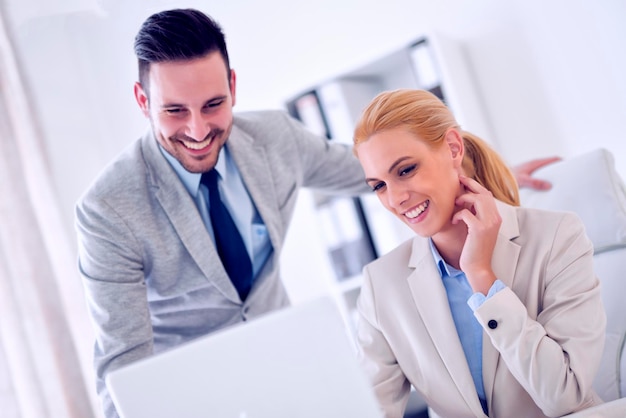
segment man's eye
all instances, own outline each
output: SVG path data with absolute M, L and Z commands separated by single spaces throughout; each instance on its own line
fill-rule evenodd
M 210 108 L 214 108 L 219 106 L 225 101 L 221 100 L 219 101 L 211 102 L 206 105 L 205 107 Z
M 184 109 L 178 108 L 167 108 L 169 109 L 164 109 L 164 112 L 170 115 L 179 115 L 183 113 L 184 111 Z
M 405 176 L 409 174 L 415 170 L 416 166 L 415 164 L 414 164 L 407 167 L 403 168 L 399 171 L 399 175 L 401 176 Z

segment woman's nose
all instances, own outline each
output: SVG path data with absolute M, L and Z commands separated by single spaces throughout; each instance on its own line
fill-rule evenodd
M 406 188 L 396 185 L 391 185 L 387 184 L 387 194 L 388 202 L 389 206 L 395 209 L 402 207 L 404 202 L 406 202 L 408 198 L 408 193 Z

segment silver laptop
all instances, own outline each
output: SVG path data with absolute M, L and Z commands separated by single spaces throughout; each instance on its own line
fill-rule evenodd
M 123 367 L 108 374 L 107 384 L 119 414 L 124 418 L 283 418 L 381 418 L 373 392 L 355 357 L 355 351 L 337 307 L 329 297 L 316 300 L 268 314 L 244 324 L 225 329 L 165 352 Z

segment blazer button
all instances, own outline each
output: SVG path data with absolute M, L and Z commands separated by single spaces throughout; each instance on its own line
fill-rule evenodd
M 497 328 L 498 324 L 497 321 L 492 319 L 488 321 L 488 326 L 490 329 L 494 329 Z

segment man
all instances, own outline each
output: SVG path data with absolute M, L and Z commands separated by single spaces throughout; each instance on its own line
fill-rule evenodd
M 223 33 L 216 22 L 195 9 L 165 11 L 150 16 L 141 26 L 134 43 L 139 66 L 139 79 L 134 88 L 136 100 L 152 128 L 107 166 L 77 203 L 76 220 L 79 248 L 79 264 L 96 333 L 94 357 L 98 389 L 107 418 L 118 416 L 103 380 L 109 371 L 222 328 L 288 305 L 288 299 L 279 276 L 279 257 L 300 187 L 311 187 L 338 194 L 353 195 L 368 191 L 360 166 L 349 148 L 316 137 L 281 111 L 252 112 L 232 115 L 236 99 L 236 74 L 230 67 Z M 221 225 L 232 222 L 239 233 L 226 233 L 228 239 L 236 236 L 237 243 L 223 243 Z M 224 205 L 227 221 L 212 210 Z M 234 262 L 239 271 L 229 269 Z

